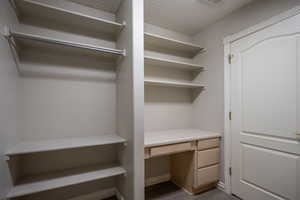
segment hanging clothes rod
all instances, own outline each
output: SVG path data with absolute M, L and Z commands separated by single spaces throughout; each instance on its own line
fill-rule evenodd
M 100 52 L 110 54 L 125 56 L 126 55 L 125 50 L 112 49 L 103 47 L 99 47 L 88 45 L 81 44 L 77 43 L 73 43 L 71 42 L 48 38 L 35 35 L 17 32 L 13 32 L 9 30 L 6 34 L 4 34 L 7 39 L 12 40 L 15 38 L 16 39 L 22 39 L 35 41 L 45 43 L 59 45 L 77 48 Z

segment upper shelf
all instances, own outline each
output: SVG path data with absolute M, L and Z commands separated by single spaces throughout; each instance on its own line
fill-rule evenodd
M 204 52 L 205 50 L 204 48 L 197 45 L 177 40 L 158 35 L 150 33 L 145 32 L 144 34 L 145 44 L 145 49 L 161 51 L 165 51 L 171 54 L 180 55 L 191 58 L 201 52 Z
M 182 62 L 166 59 L 164 59 L 156 57 L 149 56 L 145 56 L 144 59 L 145 65 L 161 66 L 166 67 L 171 67 L 183 69 L 194 70 L 204 70 L 205 68 L 200 65 L 190 63 Z
M 115 165 L 103 166 L 97 166 L 99 165 L 85 167 L 74 169 L 61 171 L 53 173 L 26 178 L 26 179 L 21 181 L 21 183 L 13 187 L 12 187 L 11 191 L 7 194 L 7 198 L 15 198 L 41 192 L 59 188 L 73 185 L 102 179 L 115 176 L 121 175 L 126 173 L 126 171 L 123 167 L 113 164 Z
M 85 52 L 94 53 L 98 55 L 112 59 L 116 59 L 120 56 L 125 56 L 125 50 L 114 49 L 103 47 L 88 45 L 79 43 L 75 43 L 67 41 L 44 37 L 36 35 L 18 32 L 12 32 L 8 30 L 7 30 L 5 35 L 8 39 L 14 43 L 19 44 L 24 46 L 28 45 L 30 46 L 47 45 L 53 47 L 57 47 L 58 44 L 58 46 L 70 48 Z
M 11 147 L 6 151 L 5 155 L 10 156 L 24 154 L 42 152 L 60 150 L 76 148 L 88 147 L 95 146 L 111 144 L 124 143 L 126 142 L 125 139 L 115 134 L 107 134 L 109 135 L 96 136 L 92 136 L 73 138 L 69 138 L 50 140 L 33 141 L 29 142 L 23 142 Z
M 92 29 L 98 32 L 107 34 L 111 34 L 115 36 L 118 35 L 125 25 L 125 22 L 123 24 L 92 16 L 82 13 L 75 11 L 70 10 L 52 5 L 47 2 L 38 1 L 30 0 L 10 0 L 10 1 L 14 8 L 21 22 L 23 18 L 47 19 L 54 23 L 59 23 L 65 25 L 72 25 L 79 29 L 87 29 L 91 30 Z
M 146 86 L 147 85 L 159 86 L 172 87 L 186 88 L 193 89 L 201 89 L 205 87 L 203 84 L 196 83 L 184 81 L 177 81 L 169 80 L 153 79 L 145 78 L 144 82 Z

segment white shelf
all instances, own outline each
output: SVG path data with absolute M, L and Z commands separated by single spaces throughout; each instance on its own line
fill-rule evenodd
M 177 52 L 182 54 L 188 57 L 193 57 L 199 53 L 205 51 L 205 49 L 199 46 L 194 44 L 181 41 L 169 38 L 154 34 L 145 32 L 144 36 L 145 42 L 145 49 L 152 49 L 152 47 L 156 48 L 159 50 L 164 49 L 168 51 Z
M 197 89 L 201 89 L 205 87 L 203 84 L 196 83 L 185 81 L 177 81 L 169 80 L 153 79 L 145 78 L 144 82 L 146 86 L 147 85 L 159 86 L 170 87 L 177 87 L 184 88 Z
M 8 30 L 7 36 L 6 34 L 5 36 L 10 40 L 12 40 L 18 44 L 16 45 L 20 44 L 25 46 L 27 45 L 31 45 L 38 46 L 38 44 L 51 45 L 72 48 L 84 51 L 94 52 L 98 55 L 102 55 L 108 57 L 115 57 L 124 56 L 125 54 L 125 50 L 115 49 L 103 47 L 84 44 L 80 43 L 76 43 L 64 40 L 57 39 L 53 38 L 43 37 L 43 36 L 25 33 L 20 32 L 16 32 Z
M 124 139 L 117 135 L 113 134 L 108 134 L 110 135 L 96 136 L 92 136 L 73 138 L 69 138 L 50 140 L 33 141 L 29 142 L 23 142 L 16 145 L 7 150 L 5 154 L 7 156 L 11 156 L 15 155 L 33 153 L 60 150 L 87 147 L 103 145 L 112 144 L 123 143 L 127 142 Z
M 116 22 L 87 15 L 79 12 L 57 7 L 48 3 L 47 1 L 43 2 L 42 1 L 24 0 L 10 0 L 15 9 L 16 13 L 20 18 L 21 21 L 23 17 L 26 18 L 35 18 L 46 19 L 56 23 L 67 25 L 71 24 L 71 25 L 75 26 L 79 29 L 92 29 L 98 32 L 102 32 L 108 34 L 117 35 L 124 28 L 125 24 L 118 23 Z
M 125 169 L 121 167 L 116 165 L 105 166 L 101 166 L 93 166 L 75 169 L 67 170 L 35 177 L 31 177 L 24 180 L 19 184 L 13 187 L 11 191 L 8 193 L 7 198 L 14 198 L 32 194 L 40 192 L 59 188 L 73 185 L 102 179 L 115 176 L 121 175 L 126 173 Z
M 77 3 L 85 6 L 90 7 L 101 10 L 112 13 L 116 13 L 117 12 L 119 8 L 121 3 L 122 3 L 122 0 L 103 0 L 99 1 L 91 0 L 69 0 L 69 1 Z
M 182 62 L 166 59 L 164 59 L 156 57 L 149 56 L 145 56 L 144 59 L 145 65 L 161 66 L 164 67 L 171 67 L 184 69 L 193 70 L 204 70 L 205 68 L 199 65 L 190 63 Z
M 52 38 L 45 37 L 38 35 L 31 34 L 19 32 L 14 32 L 8 29 L 5 29 L 4 34 L 8 41 L 10 45 L 14 50 L 13 53 L 19 73 L 23 74 L 22 73 L 21 64 L 22 66 L 22 51 L 28 49 L 38 49 L 46 50 L 50 52 L 56 52 L 64 55 L 64 53 L 68 52 L 68 55 L 82 56 L 84 57 L 91 56 L 107 65 L 115 66 L 117 62 L 121 57 L 125 56 L 125 50 L 115 49 L 78 43 Z

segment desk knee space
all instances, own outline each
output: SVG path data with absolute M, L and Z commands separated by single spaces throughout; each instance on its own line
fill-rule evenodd
M 219 138 L 212 138 L 208 139 L 204 139 L 181 143 L 158 146 L 154 146 L 145 148 L 145 159 L 149 159 L 153 157 L 168 155 L 170 155 L 170 167 L 171 181 L 189 193 L 194 194 L 210 189 L 216 186 L 219 178 Z

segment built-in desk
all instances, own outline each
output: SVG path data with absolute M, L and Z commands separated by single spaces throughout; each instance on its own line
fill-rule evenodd
M 154 132 L 145 132 L 145 159 L 149 159 L 160 156 L 170 155 L 170 165 L 171 181 L 188 192 L 192 194 L 198 193 L 216 186 L 219 179 L 219 143 L 221 134 L 212 132 L 198 130 L 196 129 L 185 129 L 181 130 L 174 130 Z

